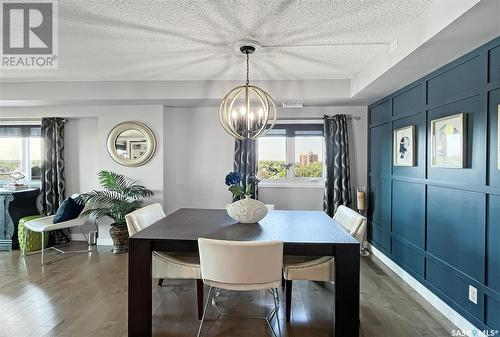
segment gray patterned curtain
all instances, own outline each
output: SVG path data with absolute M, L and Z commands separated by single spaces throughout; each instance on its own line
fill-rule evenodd
M 234 171 L 240 173 L 241 177 L 242 177 L 243 187 L 246 188 L 246 183 L 249 177 L 257 174 L 257 145 L 255 140 L 245 140 L 235 139 L 234 164 Z M 252 191 L 252 198 L 257 199 L 258 197 L 258 190 L 255 186 Z M 233 199 L 234 202 L 238 199 Z
M 64 119 L 55 117 L 57 118 L 43 118 L 41 126 L 42 150 L 41 173 L 41 190 L 43 211 L 45 215 L 54 215 L 65 197 L 65 173 L 64 150 Z M 52 231 L 49 238 L 49 243 L 58 245 L 64 243 L 69 242 L 69 232 L 60 230 L 58 231 Z
M 324 115 L 324 134 L 326 150 L 326 156 L 325 160 L 326 166 L 326 174 L 323 206 L 326 213 L 332 217 L 339 205 L 351 206 L 350 176 L 350 169 L 348 143 L 347 124 L 347 116 L 342 114 L 332 116 Z

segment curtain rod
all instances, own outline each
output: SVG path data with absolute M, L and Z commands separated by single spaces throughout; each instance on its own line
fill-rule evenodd
M 275 119 L 280 120 L 322 120 L 325 118 L 321 117 L 278 117 Z M 347 116 L 347 120 L 361 120 L 361 117 L 357 116 L 351 117 L 353 116 Z

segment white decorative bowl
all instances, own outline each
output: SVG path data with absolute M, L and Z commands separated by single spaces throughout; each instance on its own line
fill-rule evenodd
M 234 202 L 228 206 L 227 211 L 228 215 L 233 219 L 241 223 L 256 223 L 263 219 L 267 214 L 268 210 L 264 203 L 254 199 L 252 199 L 248 196 L 245 196 L 245 199 Z

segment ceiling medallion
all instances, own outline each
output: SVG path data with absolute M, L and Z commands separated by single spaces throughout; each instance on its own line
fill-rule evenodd
M 271 96 L 266 92 L 260 88 L 249 84 L 249 55 L 256 51 L 256 46 L 252 44 L 245 44 L 240 47 L 240 52 L 246 55 L 246 84 L 231 89 L 224 97 L 219 108 L 219 119 L 223 127 L 229 134 L 238 139 L 255 139 L 265 135 L 274 125 L 276 121 L 276 106 Z

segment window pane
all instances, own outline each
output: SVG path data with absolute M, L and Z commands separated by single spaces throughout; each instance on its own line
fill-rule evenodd
M 30 141 L 30 153 L 29 155 L 30 161 L 31 179 L 40 179 L 41 173 L 41 138 L 37 137 L 32 137 L 28 140 Z
M 311 136 L 321 136 L 323 135 L 323 131 L 321 130 L 296 130 L 295 133 L 296 136 L 308 135 Z
M 22 137 L 23 133 L 23 129 L 20 127 L 0 127 L 0 137 L 11 138 L 18 137 Z
M 286 133 L 286 129 L 281 129 L 277 127 L 274 127 L 274 128 L 268 131 L 267 136 L 286 136 L 287 132 Z
M 284 166 L 286 162 L 286 137 L 262 137 L 258 139 L 258 177 L 262 179 L 282 179 L 286 177 L 286 167 Z
M 10 172 L 16 169 L 22 170 L 22 138 L 0 138 L 0 180 L 8 180 Z
M 33 127 L 31 128 L 30 129 L 30 136 L 33 137 L 40 137 L 41 135 L 41 127 Z
M 295 177 L 322 177 L 323 173 L 323 137 L 313 136 L 295 136 Z

